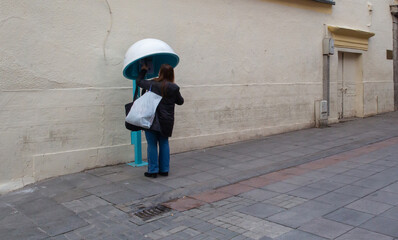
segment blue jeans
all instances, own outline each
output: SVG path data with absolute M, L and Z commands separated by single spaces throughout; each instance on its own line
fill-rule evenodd
M 147 130 L 145 130 L 145 134 L 147 142 L 147 146 L 148 168 L 148 173 L 169 172 L 170 152 L 168 138 L 163 136 L 158 132 Z M 159 156 L 158 153 L 158 143 L 159 145 Z

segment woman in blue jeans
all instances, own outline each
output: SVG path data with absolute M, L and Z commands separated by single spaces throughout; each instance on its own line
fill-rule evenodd
M 136 81 L 138 86 L 146 90 L 151 89 L 152 92 L 162 96 L 162 99 L 158 105 L 153 123 L 149 130 L 145 130 L 145 134 L 147 141 L 148 171 L 143 174 L 147 177 L 156 178 L 158 174 L 162 176 L 168 176 L 170 161 L 170 151 L 168 139 L 172 134 L 174 122 L 174 114 L 175 104 L 180 105 L 184 104 L 184 100 L 180 93 L 180 89 L 178 85 L 174 83 L 174 72 L 173 67 L 167 64 L 163 64 L 159 71 L 159 77 L 152 80 L 144 80 L 148 67 L 143 65 Z M 159 146 L 159 155 L 158 152 L 158 144 Z

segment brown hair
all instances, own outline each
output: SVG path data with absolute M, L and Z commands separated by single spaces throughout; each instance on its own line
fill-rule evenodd
M 169 82 L 174 83 L 174 71 L 173 67 L 167 64 L 162 64 L 159 71 L 159 77 L 154 79 L 157 82 L 161 82 L 162 84 L 161 89 L 161 93 L 163 97 L 166 96 L 166 82 Z

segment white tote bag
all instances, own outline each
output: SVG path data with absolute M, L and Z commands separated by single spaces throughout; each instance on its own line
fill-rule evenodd
M 152 92 L 150 87 L 150 90 L 137 99 L 133 104 L 125 120 L 127 122 L 133 125 L 148 129 L 150 128 L 153 122 L 155 115 L 157 107 L 162 98 L 162 97 L 157 94 Z

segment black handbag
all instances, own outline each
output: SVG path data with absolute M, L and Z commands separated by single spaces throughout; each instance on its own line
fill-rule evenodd
M 130 111 L 131 108 L 134 102 L 138 97 L 138 92 L 139 90 L 137 85 L 136 85 L 134 93 L 133 102 L 132 102 L 125 104 L 125 111 L 126 117 Z M 145 130 L 144 128 L 137 126 L 131 124 L 125 121 L 125 126 L 128 130 L 132 131 L 136 131 Z M 143 95 L 146 91 L 147 90 L 143 89 L 141 95 Z

